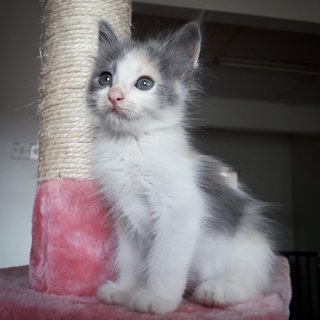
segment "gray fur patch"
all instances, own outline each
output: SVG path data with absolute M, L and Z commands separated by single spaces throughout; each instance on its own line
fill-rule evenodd
M 206 222 L 206 226 L 209 232 L 225 232 L 234 233 L 239 228 L 244 227 L 248 229 L 258 229 L 266 235 L 269 235 L 268 226 L 262 212 L 268 206 L 264 203 L 256 199 L 240 186 L 239 191 L 231 187 L 226 179 L 221 174 L 227 166 L 220 161 L 210 156 L 201 155 L 199 156 L 198 181 L 199 185 L 208 197 L 211 208 L 211 213 Z

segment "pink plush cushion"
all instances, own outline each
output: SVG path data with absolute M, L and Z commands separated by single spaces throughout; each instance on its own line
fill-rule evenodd
M 108 306 L 101 303 L 94 297 L 58 296 L 39 292 L 32 289 L 28 280 L 28 267 L 19 267 L 4 269 L 0 270 L 0 320 L 117 320 L 150 320 L 154 319 L 169 320 L 264 320 L 283 320 L 288 319 L 288 310 L 291 294 L 288 262 L 283 258 L 279 258 L 277 272 L 274 283 L 275 285 L 275 293 L 260 299 L 249 301 L 225 308 L 207 308 L 188 302 L 184 302 L 177 312 L 159 316 L 147 314 L 141 314 L 127 311 L 126 308 L 118 306 Z
M 112 258 L 115 245 L 112 234 L 112 224 L 107 215 L 102 199 L 98 195 L 96 184 L 92 180 L 64 179 L 62 180 L 52 180 L 39 185 L 35 201 L 33 217 L 32 244 L 30 259 L 30 281 L 33 288 L 40 291 L 62 295 L 94 295 L 98 286 L 107 278 L 113 278 L 113 267 Z

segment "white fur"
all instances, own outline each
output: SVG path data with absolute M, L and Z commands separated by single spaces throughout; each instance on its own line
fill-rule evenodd
M 146 135 L 138 140 L 132 137 L 125 138 L 119 141 L 105 139 L 101 137 L 96 143 L 95 156 L 96 161 L 95 172 L 100 181 L 105 181 L 103 192 L 113 205 L 115 212 L 119 212 L 126 217 L 130 224 L 131 232 L 135 232 L 143 238 L 150 237 L 150 230 L 145 230 L 152 220 L 156 221 L 154 227 L 155 240 L 154 245 L 148 258 L 148 285 L 150 292 L 146 296 L 152 300 L 149 307 L 155 312 L 167 312 L 176 308 L 179 304 L 185 288 L 190 264 L 199 233 L 201 218 L 205 212 L 203 199 L 200 190 L 196 187 L 193 167 L 194 161 L 186 156 L 183 144 L 183 136 L 174 130 L 168 134 L 167 130 L 153 135 Z M 133 275 L 137 273 L 139 254 L 132 254 L 132 250 L 138 250 L 134 248 L 130 249 L 130 244 L 122 239 L 119 243 L 120 282 L 126 282 L 122 284 L 128 291 L 138 285 L 132 281 Z M 163 306 L 158 310 L 153 310 L 153 296 L 170 301 L 174 304 L 167 309 Z M 140 306 L 141 293 L 138 289 L 131 298 L 130 305 L 135 309 L 145 312 L 145 307 Z
M 273 256 L 268 242 L 259 233 L 240 228 L 235 235 L 214 234 L 204 231 L 203 225 L 205 217 L 210 214 L 208 200 L 198 185 L 196 179 L 197 155 L 190 150 L 186 135 L 181 123 L 183 112 L 183 97 L 177 102 L 177 106 L 161 110 L 157 107 L 159 100 L 151 91 L 140 92 L 133 85 L 140 75 L 149 75 L 158 81 L 162 81 L 156 70 L 144 56 L 134 51 L 127 55 L 118 64 L 117 73 L 114 79 L 114 85 L 120 86 L 126 98 L 121 105 L 137 115 L 137 119 L 128 121 L 110 112 L 105 120 L 110 128 L 108 132 L 100 130 L 94 147 L 93 156 L 94 173 L 102 185 L 102 190 L 106 198 L 113 207 L 112 211 L 117 220 L 125 219 L 126 223 L 117 223 L 118 243 L 117 265 L 119 269 L 119 277 L 117 283 L 107 282 L 98 291 L 99 298 L 107 303 L 125 304 L 134 310 L 144 312 L 164 313 L 175 310 L 180 303 L 189 279 L 197 285 L 192 299 L 209 306 L 234 303 L 260 295 L 269 287 L 269 271 Z M 98 105 L 100 109 L 110 108 L 107 97 L 108 87 L 99 93 Z M 150 242 L 146 251 L 146 239 Z M 183 90 L 177 83 L 177 90 Z

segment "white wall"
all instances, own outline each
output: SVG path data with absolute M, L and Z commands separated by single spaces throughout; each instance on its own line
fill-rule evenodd
M 26 160 L 11 160 L 12 142 L 35 143 L 37 139 L 38 123 L 36 112 L 37 108 L 38 90 L 39 62 L 38 58 L 39 52 L 40 17 L 40 1 L 36 0 L 21 1 L 15 0 L 0 0 L 0 37 L 1 41 L 0 60 L 0 184 L 0 268 L 9 266 L 27 264 L 28 260 L 31 242 L 31 217 L 36 185 L 36 161 Z
M 320 134 L 320 109 L 318 105 L 306 105 L 308 104 L 294 105 L 277 103 L 258 100 L 240 99 L 231 99 L 207 97 L 201 100 L 201 106 L 198 110 L 197 121 L 201 126 L 228 129 L 276 132 L 280 132 L 308 134 Z
M 13 142 L 35 143 L 37 139 L 37 130 L 38 126 L 36 116 L 14 113 L 2 114 L 0 118 L 0 220 L 0 267 L 4 267 L 28 264 L 31 241 L 31 221 L 33 204 L 36 186 L 36 179 L 37 163 L 33 160 L 11 159 Z

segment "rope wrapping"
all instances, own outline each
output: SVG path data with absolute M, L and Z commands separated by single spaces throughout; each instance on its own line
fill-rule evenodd
M 43 25 L 41 53 L 41 78 L 39 111 L 40 115 L 39 152 L 38 182 L 59 178 L 63 179 L 68 178 L 92 179 L 90 160 L 91 147 L 93 138 L 93 130 L 90 123 L 86 103 L 86 92 L 98 46 L 98 21 L 102 19 L 107 20 L 112 26 L 118 37 L 123 39 L 130 36 L 131 18 L 131 0 L 43 0 Z

